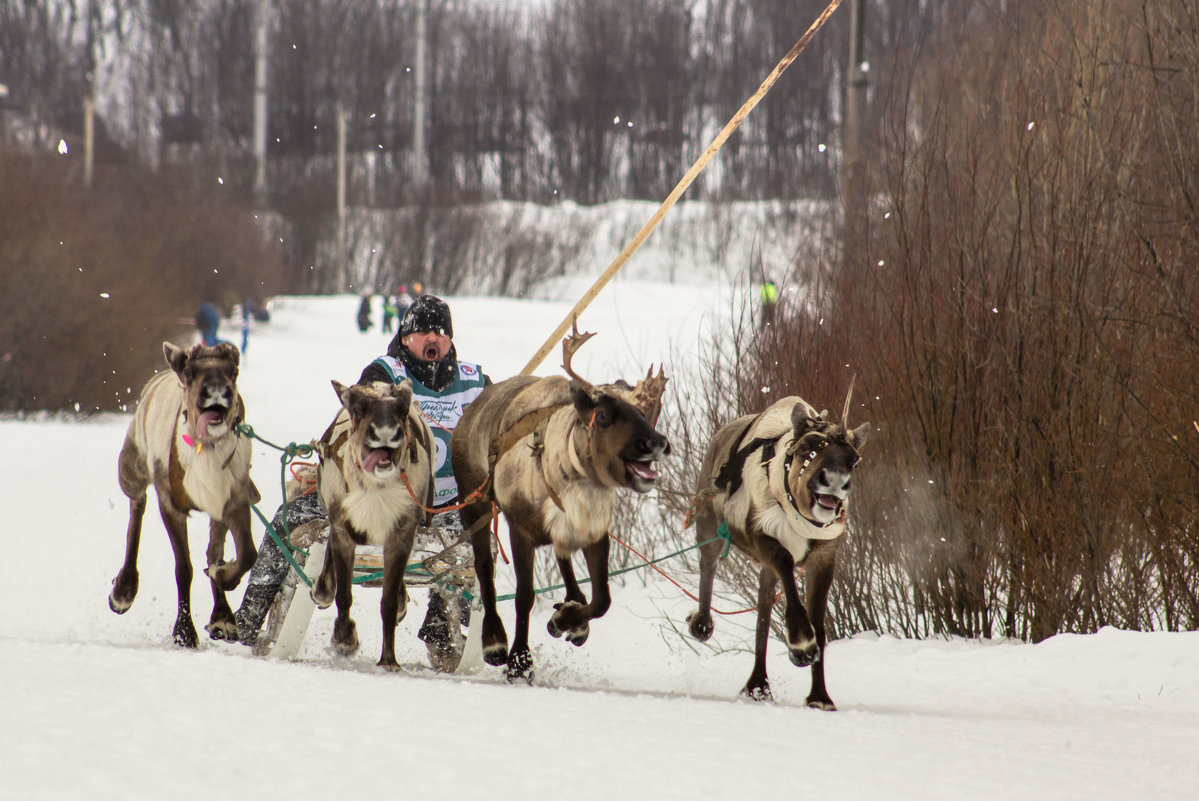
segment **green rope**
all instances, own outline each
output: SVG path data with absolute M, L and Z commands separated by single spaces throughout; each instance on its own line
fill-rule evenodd
M 295 557 L 298 554 L 306 559 L 310 552 L 293 546 L 290 541 L 291 534 L 287 521 L 287 512 L 286 471 L 288 464 L 296 458 L 308 458 L 316 452 L 312 444 L 304 444 L 292 442 L 285 446 L 278 445 L 258 435 L 250 425 L 242 423 L 235 428 L 238 434 L 261 442 L 281 452 L 280 480 L 283 503 L 280 519 L 283 536 L 281 536 L 273 525 L 256 504 L 251 504 L 251 508 L 263 523 L 268 534 L 278 547 L 291 567 L 297 575 L 308 587 L 312 587 L 314 582 L 307 575 Z M 352 579 L 353 584 L 362 584 L 383 579 L 382 570 L 374 570 L 369 572 L 361 572 Z M 432 576 L 419 563 L 406 566 L 405 572 L 412 575 L 423 576 Z
M 726 542 L 720 559 L 727 558 L 731 544 L 731 535 L 728 527 L 727 520 L 722 520 L 717 529 L 717 539 L 722 539 Z M 709 540 L 710 543 L 715 540 Z
M 256 504 L 251 504 L 251 508 L 263 523 L 269 535 L 274 541 L 292 568 L 303 582 L 309 587 L 313 587 L 313 582 L 305 573 L 294 557 L 294 553 L 300 553 L 307 559 L 308 552 L 296 548 L 279 536 L 275 529 Z M 286 526 L 286 509 L 284 509 L 283 520 Z
M 727 556 L 730 539 L 727 524 L 722 522 L 716 537 L 639 564 L 608 572 L 609 577 L 615 576 L 642 569 L 690 551 L 721 540 L 725 540 L 725 549 L 722 557 Z M 565 583 L 534 589 L 534 594 L 542 594 L 565 588 Z M 465 589 L 459 592 L 463 598 L 469 602 L 474 602 L 475 596 Z M 516 599 L 515 592 L 496 597 L 497 602 Z M 590 576 L 578 580 L 579 584 L 591 583 Z
M 295 458 L 312 456 L 315 450 L 311 444 L 290 443 L 286 446 L 280 446 L 260 436 L 247 423 L 241 423 L 236 426 L 237 433 L 259 441 L 281 452 L 280 482 L 283 505 L 280 520 L 285 536 L 281 537 L 256 504 L 250 504 L 253 510 L 262 521 L 269 535 L 274 541 L 298 576 L 307 586 L 312 587 L 313 583 L 293 556 L 298 553 L 307 558 L 308 552 L 290 545 L 291 533 L 287 524 L 286 466 Z M 727 558 L 731 543 L 727 521 L 722 520 L 718 528 L 716 537 L 673 552 L 661 557 L 636 565 L 608 572 L 609 577 L 642 569 L 722 539 L 725 543 L 721 558 Z M 354 577 L 353 583 L 360 584 L 383 579 L 383 571 L 374 571 Z M 414 575 L 431 576 L 420 565 L 414 564 L 406 566 L 406 572 Z M 534 589 L 534 594 L 542 594 L 565 588 L 565 583 Z M 461 589 L 459 594 L 470 603 L 476 598 L 469 590 Z M 496 597 L 497 602 L 515 599 L 515 593 Z M 579 584 L 590 583 L 591 579 L 587 577 L 579 580 Z M 437 585 L 442 587 L 442 582 L 438 580 Z

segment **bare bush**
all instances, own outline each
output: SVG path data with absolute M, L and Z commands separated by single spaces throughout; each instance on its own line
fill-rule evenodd
M 844 265 L 823 303 L 856 311 L 853 327 L 837 326 L 822 346 L 837 349 L 866 376 L 868 414 L 882 425 L 870 487 L 855 503 L 855 568 L 843 574 L 840 599 L 855 627 L 882 627 L 910 634 L 1006 635 L 1036 640 L 1064 631 L 1093 631 L 1101 626 L 1187 628 L 1199 625 L 1194 519 L 1199 503 L 1193 480 L 1199 443 L 1193 424 L 1198 363 L 1199 286 L 1192 268 L 1197 244 L 1195 208 L 1186 198 L 1199 155 L 1195 114 L 1196 28 L 1174 25 L 1183 4 L 1114 2 L 1095 6 L 1018 4 L 1004 24 L 960 31 L 954 44 L 913 67 L 910 83 L 890 98 L 883 137 L 885 218 L 873 221 L 869 259 Z
M 260 298 L 277 292 L 281 273 L 278 256 L 267 248 L 251 212 L 229 206 L 211 193 L 177 190 L 180 183 L 167 174 L 151 177 L 133 172 L 98 173 L 93 189 L 85 190 L 63 161 L 0 151 L 0 247 L 0 411 L 58 410 L 103 411 L 124 409 L 162 360 L 161 341 L 194 338 L 193 314 L 201 301 L 212 300 L 227 310 L 247 296 Z
M 1199 235 L 1193 176 L 1199 173 L 1199 27 L 1193 3 L 1113 1 L 1097 3 L 1004 3 L 1004 13 L 973 15 L 903 71 L 885 99 L 876 197 L 857 258 L 824 258 L 805 303 L 781 310 L 774 331 L 740 330 L 733 343 L 741 359 L 712 370 L 705 392 L 710 407 L 728 407 L 727 418 L 794 391 L 817 405 L 833 404 L 855 372 L 860 392 L 850 417 L 876 425 L 855 482 L 848 532 L 831 598 L 830 619 L 840 635 L 867 628 L 903 635 L 1012 636 L 1036 641 L 1060 632 L 1091 632 L 1102 626 L 1180 629 L 1199 627 L 1199 552 L 1196 547 L 1199 354 L 1199 282 L 1194 271 Z M 731 565 L 728 578 L 749 599 L 753 590 Z
M 399 282 L 419 281 L 444 293 L 458 293 L 469 287 L 471 293 L 522 296 L 532 287 L 548 278 L 564 274 L 577 260 L 590 232 L 586 226 L 578 226 L 567 235 L 544 230 L 523 220 L 521 216 L 488 206 L 470 205 L 445 206 L 427 203 L 397 215 L 386 248 L 386 257 L 379 281 L 384 287 Z

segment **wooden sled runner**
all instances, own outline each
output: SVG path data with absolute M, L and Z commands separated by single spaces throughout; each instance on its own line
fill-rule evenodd
M 405 582 L 407 589 L 428 589 L 430 598 L 439 592 L 453 611 L 457 609 L 456 601 L 463 587 L 474 585 L 473 560 L 469 558 L 469 548 L 454 544 L 453 539 L 436 528 L 418 528 L 417 543 L 410 558 Z M 307 584 L 292 568 L 269 611 L 253 648 L 253 654 L 281 660 L 295 659 L 304 641 L 316 607 Z M 443 672 L 470 673 L 482 668 L 481 613 L 472 602 L 467 635 L 463 635 L 458 624 L 449 627 L 457 660 L 429 652 L 433 667 Z M 328 532 L 328 520 L 316 519 L 298 526 L 290 535 L 296 561 L 310 582 L 322 569 Z M 383 549 L 377 546 L 358 546 L 355 555 L 354 573 L 356 586 L 382 587 Z M 451 623 L 456 622 L 458 616 L 451 614 Z

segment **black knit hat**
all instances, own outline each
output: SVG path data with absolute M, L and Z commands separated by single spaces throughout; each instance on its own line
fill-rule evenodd
M 402 339 L 410 334 L 437 331 L 453 339 L 452 321 L 449 307 L 444 301 L 432 295 L 421 295 L 409 308 L 402 319 L 397 335 L 397 339 Z

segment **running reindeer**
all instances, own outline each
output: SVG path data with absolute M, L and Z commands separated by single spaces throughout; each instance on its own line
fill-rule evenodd
M 237 388 L 239 352 L 232 344 L 196 345 L 189 351 L 164 341 L 163 353 L 170 370 L 157 373 L 144 387 L 118 459 L 119 486 L 131 501 L 124 564 L 113 582 L 108 606 L 119 615 L 129 610 L 137 594 L 139 582 L 137 561 L 148 490 L 153 487 L 174 554 L 178 609 L 172 635 L 177 645 L 194 648 L 199 643 L 190 608 L 190 590 L 193 573 L 187 536 L 188 512 L 201 510 L 211 518 L 206 574 L 211 580 L 214 606 L 207 630 L 211 638 L 237 640 L 237 629 L 225 592 L 234 589 L 253 564 L 257 553 L 251 537 L 250 505 L 261 498 L 250 477 L 251 443 L 237 434 L 236 426 L 245 416 L 244 404 Z M 232 529 L 237 555 L 229 564 L 223 561 L 225 537 Z
M 317 484 L 321 504 L 329 511 L 330 535 L 322 570 L 310 590 L 317 607 L 326 608 L 336 601 L 337 613 L 330 644 L 339 654 L 352 655 L 360 645 L 355 624 L 349 613 L 352 602 L 352 571 L 356 546 L 370 544 L 383 546 L 383 589 L 380 604 L 383 638 L 379 667 L 399 671 L 394 649 L 396 625 L 406 614 L 408 600 L 404 577 L 416 530 L 432 503 L 432 435 L 413 399 L 412 381 L 405 380 L 396 386 L 378 381 L 368 386 L 332 384 L 343 407 L 316 445 L 320 460 Z
M 570 366 L 573 354 L 593 333 L 579 334 L 577 326 L 563 342 L 564 368 L 570 378 L 518 376 L 489 386 L 467 409 L 452 438 L 452 461 L 459 488 L 477 498 L 485 486 L 509 524 L 516 581 L 516 627 L 511 649 L 496 607 L 493 557 L 487 528 L 490 506 L 486 498 L 462 508 L 465 530 L 471 531 L 476 571 L 484 612 L 481 639 L 486 663 L 506 666 L 507 678 L 533 680 L 532 659 L 528 643 L 529 616 L 534 601 L 533 558 L 537 547 L 552 545 L 566 589 L 566 600 L 556 606 L 547 626 L 549 633 L 580 647 L 589 637 L 589 620 L 603 616 L 610 606 L 608 579 L 609 527 L 617 491 L 626 488 L 642 494 L 653 489 L 659 476 L 652 463 L 670 454 L 668 439 L 655 430 L 666 380 L 662 370 L 656 378 L 652 372 L 633 389 L 623 382 L 594 386 L 577 375 Z M 583 550 L 593 587 L 590 604 L 581 591 L 570 560 L 573 552 Z
M 825 613 L 839 545 L 844 529 L 851 477 L 871 428 L 868 422 L 850 431 L 847 420 L 852 384 L 839 425 L 795 395 L 780 400 L 758 415 L 743 416 L 722 427 L 713 438 L 704 457 L 695 504 L 697 542 L 701 543 L 699 609 L 688 617 L 690 634 L 704 642 L 714 633 L 711 606 L 715 569 L 726 543 L 717 537 L 719 522 L 726 521 L 732 544 L 760 565 L 754 668 L 742 692 L 754 700 L 772 700 L 766 669 L 766 653 L 776 586 L 781 581 L 786 600 L 785 625 L 790 662 L 798 666 L 811 666 L 811 688 L 805 704 L 825 710 L 836 710 L 826 690 L 824 677 Z M 795 576 L 796 565 L 805 573 L 806 606 L 801 602 Z

